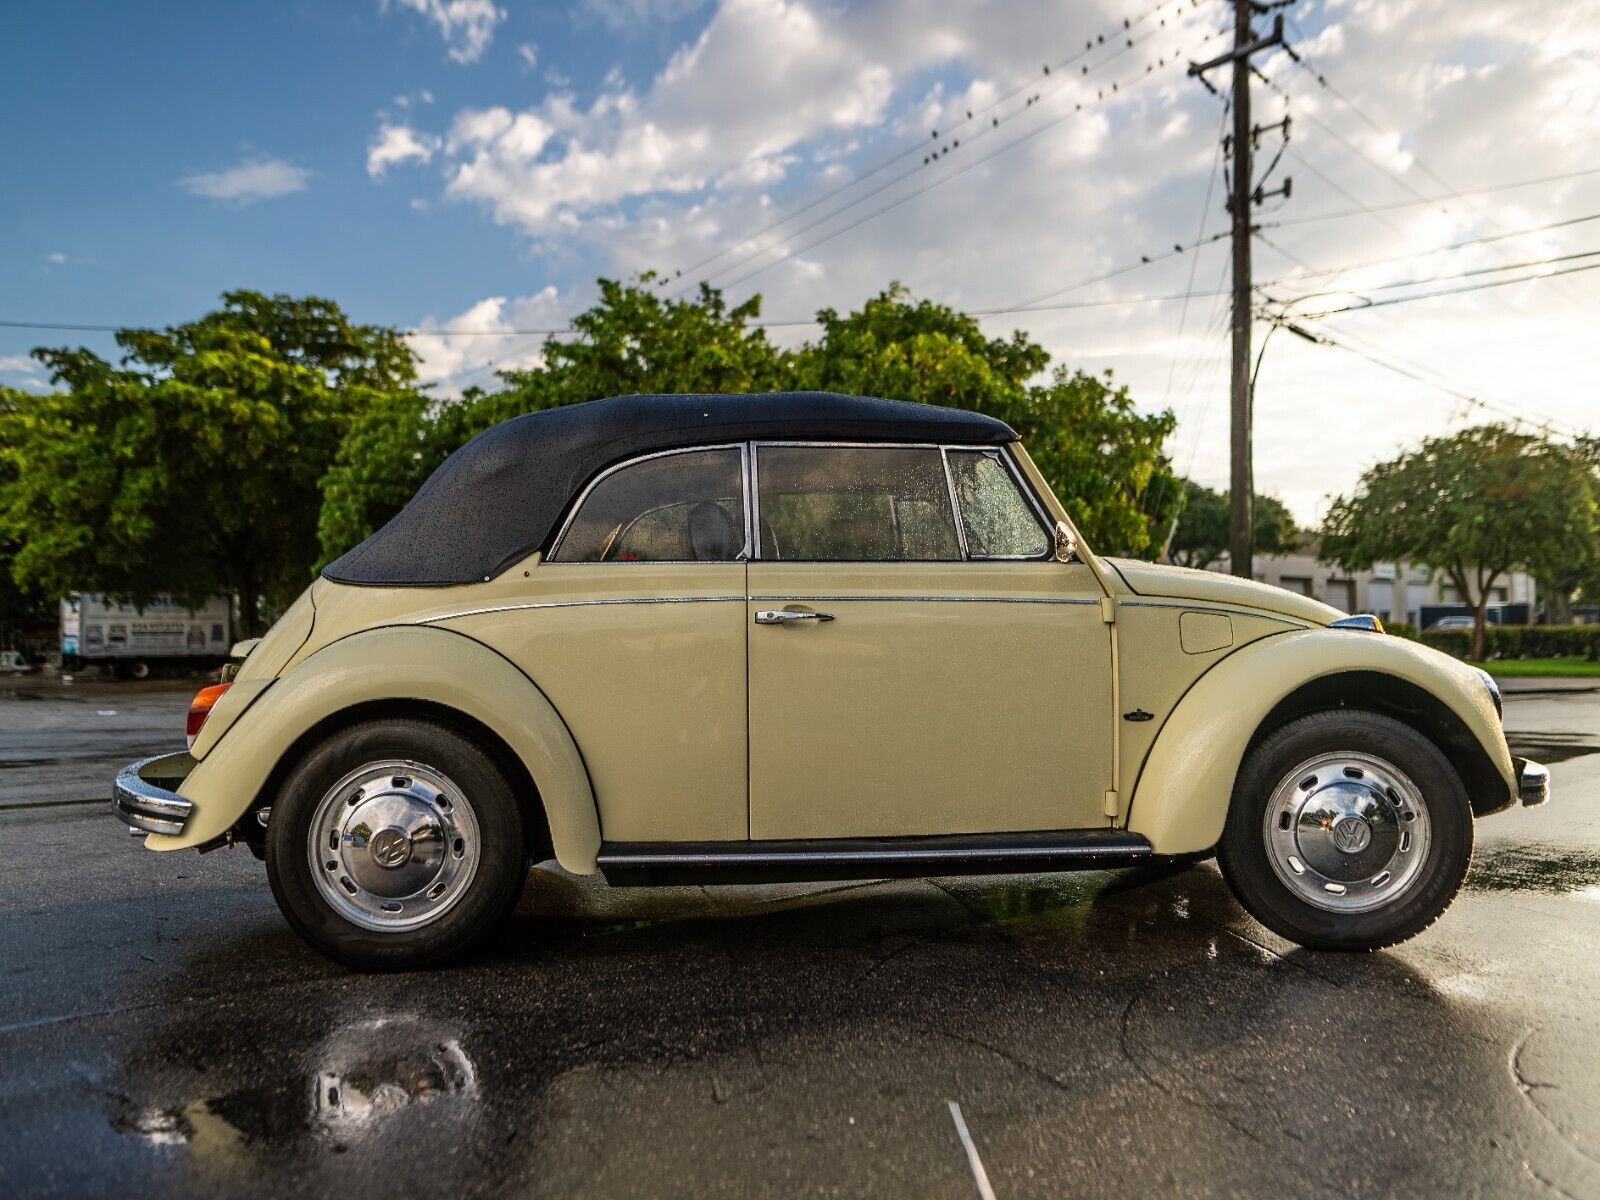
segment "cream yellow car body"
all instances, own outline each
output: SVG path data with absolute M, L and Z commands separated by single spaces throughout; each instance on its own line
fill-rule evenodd
M 194 805 L 181 835 L 150 834 L 147 847 L 166 851 L 214 843 L 270 796 L 274 781 L 308 742 L 360 713 L 447 710 L 516 761 L 544 814 L 550 852 L 569 872 L 593 873 L 602 842 L 700 843 L 1110 828 L 1144 836 L 1155 854 L 1204 852 L 1220 837 L 1241 760 L 1265 723 L 1306 695 L 1336 705 L 1368 697 L 1429 727 L 1464 780 L 1479 815 L 1514 803 L 1519 784 L 1492 695 L 1476 670 L 1415 643 L 1329 624 L 1343 614 L 1305 597 L 1222 575 L 1096 557 L 1020 446 L 1014 460 L 1051 516 L 1076 536 L 1076 561 L 831 564 L 546 563 L 537 552 L 487 581 L 438 588 L 352 586 L 319 578 L 251 651 L 192 746 L 177 793 Z M 804 604 L 811 595 L 841 615 L 828 629 L 752 631 L 754 613 L 778 600 Z M 1052 722 L 1064 689 L 1095 699 L 1099 716 Z M 891 597 L 897 627 L 875 629 L 872 616 Z M 945 656 L 956 625 L 967 631 L 961 654 Z M 892 653 L 894 670 L 849 666 Z M 808 757 L 820 723 L 830 754 Z

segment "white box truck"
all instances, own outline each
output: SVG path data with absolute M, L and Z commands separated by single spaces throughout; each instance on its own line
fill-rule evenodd
M 108 667 L 121 677 L 142 679 L 166 665 L 197 669 L 225 663 L 233 640 L 231 601 L 225 596 L 214 597 L 195 609 L 162 594 L 143 606 L 109 601 L 98 593 L 75 593 L 60 602 L 60 643 L 64 669 L 72 670 L 95 664 Z

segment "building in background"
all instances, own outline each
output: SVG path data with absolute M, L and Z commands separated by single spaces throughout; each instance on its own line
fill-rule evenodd
M 1256 580 L 1317 599 L 1348 613 L 1372 613 L 1387 622 L 1403 622 L 1425 628 L 1446 615 L 1471 615 L 1469 600 L 1443 577 L 1437 577 L 1426 567 L 1402 563 L 1380 563 L 1365 571 L 1347 571 L 1319 559 L 1320 537 L 1307 533 L 1294 553 L 1255 558 Z M 1490 623 L 1524 624 L 1536 619 L 1535 580 L 1524 572 L 1515 572 L 1498 578 L 1490 593 Z M 1230 569 L 1227 556 L 1209 569 L 1225 572 Z

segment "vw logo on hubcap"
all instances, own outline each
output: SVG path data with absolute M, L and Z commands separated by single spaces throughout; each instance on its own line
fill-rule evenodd
M 372 837 L 370 844 L 370 853 L 375 862 L 385 868 L 395 869 L 403 865 L 411 858 L 412 849 L 410 837 L 402 830 L 396 827 L 391 826 L 380 830 Z
M 1372 838 L 1371 828 L 1365 820 L 1358 816 L 1346 816 L 1335 824 L 1331 832 L 1333 843 L 1341 851 L 1347 854 L 1357 854 L 1363 851 L 1370 845 Z

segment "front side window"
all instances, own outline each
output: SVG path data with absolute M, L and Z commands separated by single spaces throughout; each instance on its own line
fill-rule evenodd
M 745 541 L 742 455 L 738 447 L 670 453 L 628 464 L 601 479 L 584 499 L 551 557 L 556 562 L 733 562 L 743 558 Z
M 960 509 L 969 555 L 973 558 L 1041 558 L 1050 549 L 1050 539 L 1017 482 L 997 451 L 952 451 L 948 453 L 952 480 Z
M 757 446 L 757 488 L 759 496 L 761 558 L 782 561 L 960 561 L 962 556 L 940 450 L 921 447 L 778 446 Z

